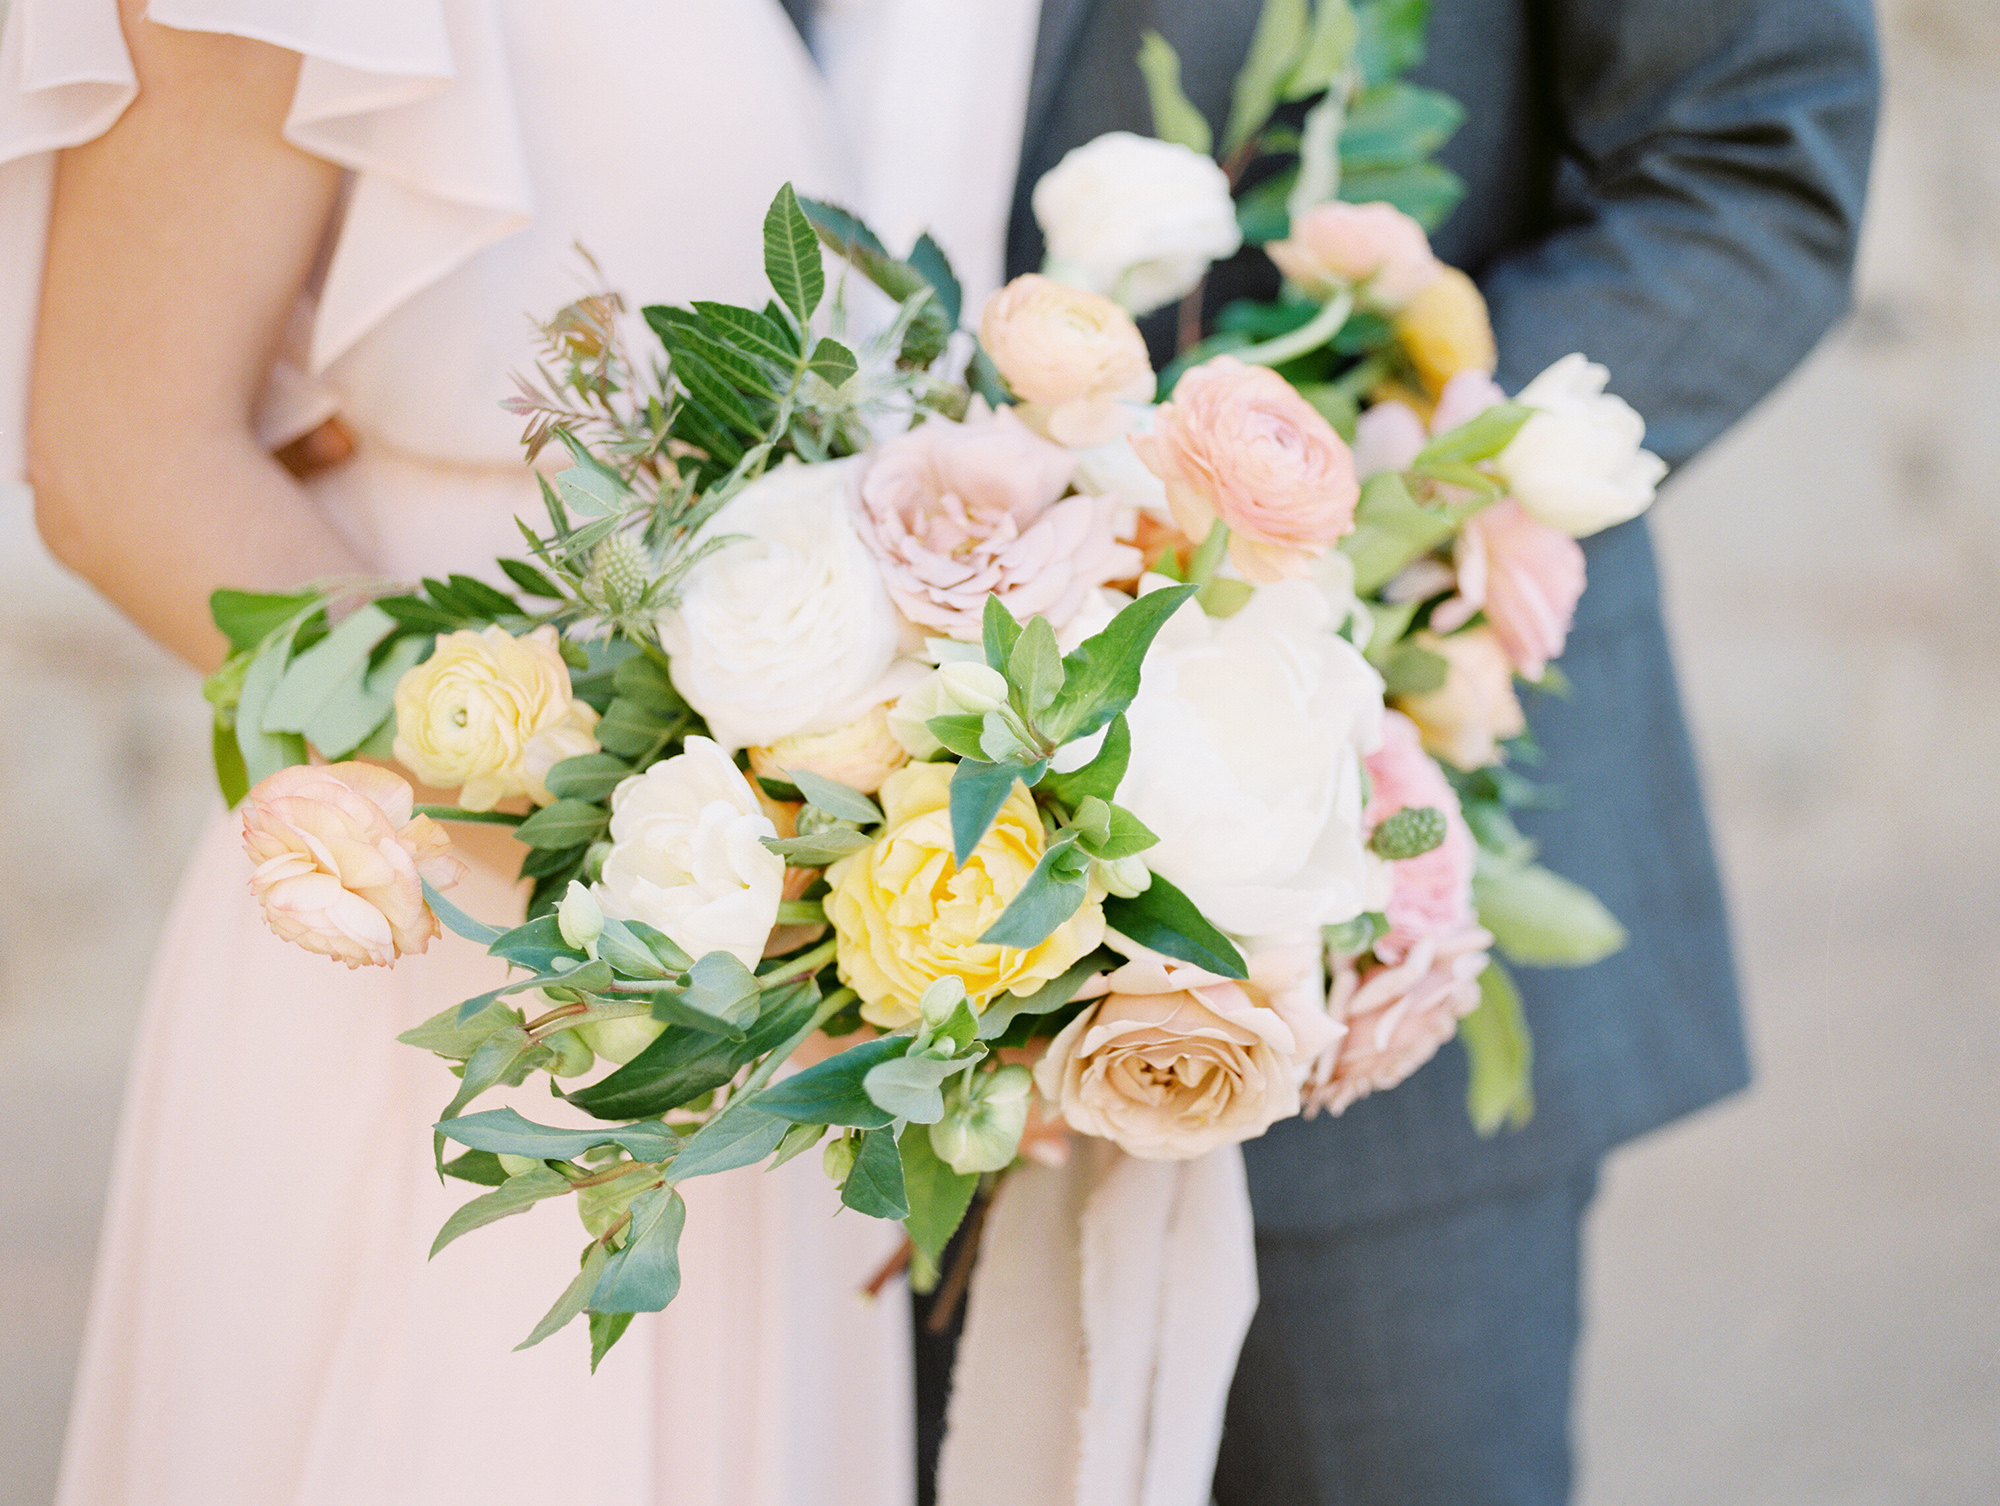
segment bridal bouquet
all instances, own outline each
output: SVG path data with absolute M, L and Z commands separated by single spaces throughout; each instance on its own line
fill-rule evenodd
M 898 257 L 851 214 L 779 191 L 764 225 L 768 304 L 645 308 L 657 354 L 632 355 L 616 296 L 586 298 L 546 327 L 547 359 L 518 400 L 547 508 L 493 582 L 458 575 L 366 601 L 217 592 L 214 615 L 237 651 L 211 683 L 221 781 L 241 807 L 253 889 L 278 935 L 352 966 L 391 964 L 449 928 L 510 965 L 511 982 L 445 1009 L 401 1038 L 451 1062 L 460 1082 L 435 1128 L 443 1171 L 489 1188 L 450 1218 L 437 1246 L 546 1199 L 572 1197 L 587 1235 L 579 1271 L 527 1344 L 588 1313 L 595 1363 L 632 1317 L 674 1298 L 684 1181 L 817 1150 L 847 1207 L 906 1225 L 912 1280 L 928 1282 L 975 1196 L 1023 1155 L 1061 1156 L 1069 1133 L 1101 1137 L 1139 1158 L 1189 1158 L 1399 1083 L 1456 1033 L 1472 1055 L 1471 1115 L 1486 1133 L 1528 1114 L 1528 1040 L 1497 950 L 1526 964 L 1585 964 L 1622 944 L 1619 926 L 1588 894 L 1540 867 L 1507 812 L 1535 795 L 1517 682 L 1562 694 L 1556 662 L 1585 577 L 1578 537 L 1643 510 L 1662 469 L 1600 368 L 1572 355 L 1510 398 L 1493 383 L 1494 343 L 1476 288 L 1433 256 L 1423 226 L 1450 207 L 1456 183 L 1427 156 L 1457 121 L 1451 101 L 1397 80 L 1421 34 L 1421 5 L 1271 0 L 1220 144 L 1180 92 L 1172 49 L 1150 36 L 1142 54 L 1159 136 L 1109 135 L 1071 153 L 1034 191 L 1050 260 L 969 315 L 944 253 L 927 237 Z M 446 820 L 504 822 L 526 849 L 527 919 L 497 926 L 453 906 Z M 1198 339 L 1203 276 L 1247 241 L 1262 244 L 1284 280 L 1278 299 L 1233 305 Z M 475 1100 L 541 1072 L 571 1110 L 551 1125 Z M 1157 374 L 1134 317 L 1180 302 L 1183 353 Z M 456 803 L 423 807 L 388 758 Z

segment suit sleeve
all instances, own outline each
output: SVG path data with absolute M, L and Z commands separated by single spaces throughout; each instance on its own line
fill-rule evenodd
M 1483 279 L 1502 353 L 1501 379 L 1512 391 L 1560 355 L 1580 349 L 1611 369 L 1611 387 L 1647 416 L 1649 447 L 1679 465 L 1722 432 L 1790 371 L 1845 309 L 1878 106 L 1878 70 L 1870 0 L 1548 0 L 1544 11 L 1560 157 L 1555 184 L 1556 231 L 1489 264 Z

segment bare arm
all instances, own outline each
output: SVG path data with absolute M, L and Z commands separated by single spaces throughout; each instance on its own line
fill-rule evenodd
M 123 0 L 124 25 L 142 90 L 137 101 L 104 137 L 63 153 L 58 166 L 33 372 L 29 443 L 38 528 L 56 558 L 91 582 L 149 634 L 202 670 L 219 664 L 226 645 L 208 621 L 207 595 L 219 585 L 275 590 L 368 568 L 333 533 L 291 476 L 261 449 L 252 428 L 253 407 L 286 320 L 310 270 L 339 189 L 339 169 L 286 144 L 279 134 L 300 65 L 296 54 L 243 38 L 175 30 L 141 19 L 145 0 Z

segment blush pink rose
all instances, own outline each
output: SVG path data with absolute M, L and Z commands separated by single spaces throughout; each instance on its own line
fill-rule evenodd
M 423 952 L 441 928 L 423 897 L 423 880 L 444 888 L 463 876 L 464 866 L 448 855 L 449 837 L 428 816 L 414 815 L 412 787 L 395 773 L 361 761 L 287 767 L 258 783 L 244 799 L 243 824 L 245 850 L 256 865 L 249 884 L 271 930 L 283 939 L 356 967 L 390 965 L 401 955 Z
M 1390 930 L 1376 941 L 1374 951 L 1383 961 L 1400 962 L 1418 942 L 1456 934 L 1476 920 L 1471 885 L 1477 853 L 1476 841 L 1463 816 L 1456 793 L 1434 759 L 1424 751 L 1419 730 L 1409 718 L 1394 710 L 1384 713 L 1381 746 L 1365 759 L 1371 782 L 1371 797 L 1364 821 L 1369 831 L 1401 809 L 1430 807 L 1439 810 L 1446 820 L 1446 840 L 1428 853 L 1390 863 L 1393 888 L 1384 911 Z
M 1030 432 L 1012 412 L 1005 409 L 958 424 L 935 419 L 886 443 L 872 456 L 857 493 L 857 525 L 862 538 L 879 563 L 890 595 L 909 622 L 968 641 L 978 638 L 985 598 L 996 593 L 1018 620 L 1041 614 L 1059 630 L 1103 584 L 1138 572 L 1138 551 L 1117 541 L 1119 502 L 1116 497 L 1066 496 L 1076 464 L 1068 452 Z
M 1352 452 L 1328 422 L 1277 373 L 1220 355 L 1184 373 L 1171 401 L 1158 409 L 1153 433 L 1129 441 L 1144 464 L 1163 481 L 1175 522 L 1192 541 L 1204 540 L 1217 518 L 1231 528 L 1230 556 L 1246 580 L 1259 584 L 1307 576 L 1314 561 L 1351 529 L 1359 489 Z
M 1534 518 L 1518 501 L 1508 498 L 1477 513 L 1464 524 L 1454 546 L 1457 594 L 1433 612 L 1432 626 L 1449 633 L 1483 610 L 1496 638 L 1517 673 L 1531 682 L 1542 679 L 1550 661 L 1560 656 L 1586 581 L 1585 555 L 1572 537 Z
M 1313 296 L 1325 298 L 1344 288 L 1355 288 L 1359 300 L 1378 311 L 1393 314 L 1438 277 L 1442 269 L 1421 226 L 1409 215 L 1385 202 L 1358 204 L 1335 201 L 1319 205 L 1294 221 L 1289 238 L 1268 244 L 1266 250 L 1283 275 Z
M 1487 964 L 1492 935 L 1471 922 L 1456 931 L 1416 941 L 1400 962 L 1358 969 L 1353 963 L 1337 964 L 1329 1012 L 1348 1027 L 1345 1034 L 1315 1062 L 1304 1093 L 1308 1115 L 1324 1110 L 1337 1115 L 1363 1096 L 1397 1086 L 1425 1063 L 1455 1034 L 1458 1022 L 1480 1003 L 1479 976 Z

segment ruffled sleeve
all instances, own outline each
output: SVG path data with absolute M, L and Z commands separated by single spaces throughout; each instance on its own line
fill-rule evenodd
M 153 0 L 148 18 L 176 28 L 246 36 L 298 52 L 304 60 L 283 134 L 296 146 L 350 170 L 354 176 L 315 305 L 298 324 L 282 365 L 268 385 L 257 428 L 267 442 L 280 443 L 325 418 L 331 399 L 312 379 L 399 305 L 531 221 L 534 206 L 500 23 L 492 0 Z M 28 372 L 55 150 L 89 141 L 111 126 L 139 92 L 113 0 L 13 0 L 0 41 L 0 477 L 21 475 Z

